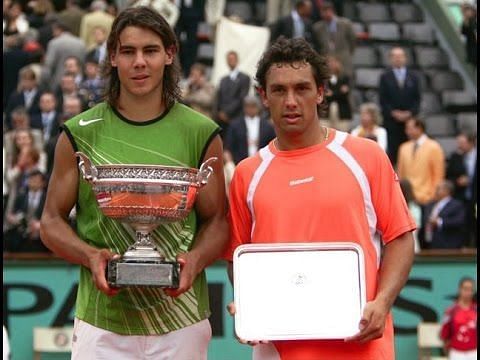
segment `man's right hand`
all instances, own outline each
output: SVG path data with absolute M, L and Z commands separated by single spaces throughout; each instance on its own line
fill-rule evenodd
M 108 285 L 106 278 L 106 268 L 109 260 L 120 258 L 120 255 L 113 253 L 107 249 L 97 249 L 89 258 L 89 266 L 92 276 L 92 278 L 97 289 L 104 293 L 108 296 L 114 296 L 119 292 L 120 288 L 113 288 Z

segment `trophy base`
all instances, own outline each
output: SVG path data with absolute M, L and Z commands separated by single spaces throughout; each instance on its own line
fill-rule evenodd
M 156 259 L 127 259 L 110 260 L 107 267 L 107 281 L 110 286 L 115 287 L 125 287 L 132 286 L 151 287 L 174 288 L 178 288 L 179 284 L 180 263 L 172 261 L 172 262 Z

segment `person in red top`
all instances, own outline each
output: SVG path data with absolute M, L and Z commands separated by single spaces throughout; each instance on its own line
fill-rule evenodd
M 460 280 L 459 284 L 458 295 L 455 303 L 446 310 L 442 322 L 442 326 L 440 335 L 441 339 L 445 342 L 445 346 L 448 351 L 449 360 L 472 360 L 477 359 L 477 306 L 475 296 L 475 282 L 472 278 L 466 277 Z
M 246 159 L 238 164 L 231 183 L 229 220 L 231 229 L 230 245 L 223 257 L 229 261 L 229 275 L 232 280 L 232 264 L 233 252 L 239 245 L 248 243 L 342 241 L 354 241 L 362 247 L 365 257 L 366 291 L 367 300 L 357 334 L 345 340 L 296 340 L 254 344 L 253 359 L 309 360 L 336 359 L 363 360 L 394 360 L 393 324 L 390 311 L 394 301 L 406 281 L 413 262 L 414 246 L 412 231 L 416 228 L 401 191 L 398 179 L 385 152 L 373 141 L 352 136 L 344 132 L 321 126 L 318 112 L 324 101 L 324 85 L 329 77 L 326 61 L 301 38 L 290 39 L 280 38 L 266 51 L 259 63 L 257 72 L 258 90 L 264 104 L 270 111 L 277 137 L 254 156 Z M 229 307 L 230 313 L 234 313 L 234 305 Z

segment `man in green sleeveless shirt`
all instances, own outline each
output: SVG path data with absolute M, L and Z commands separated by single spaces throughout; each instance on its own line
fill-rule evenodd
M 41 236 L 44 243 L 54 252 L 68 261 L 81 265 L 79 288 L 77 296 L 72 355 L 72 359 L 206 359 L 211 330 L 208 318 L 210 314 L 204 268 L 220 256 L 228 239 L 228 226 L 225 218 L 226 208 L 222 155 L 223 149 L 218 126 L 211 120 L 179 103 L 177 41 L 173 32 L 162 16 L 147 7 L 125 9 L 114 21 L 107 43 L 106 78 L 108 82 L 106 101 L 67 121 L 57 143 L 52 174 L 41 224 Z M 119 222 L 106 217 L 101 213 L 90 185 L 80 177 L 75 156 L 76 150 L 85 153 L 94 164 L 133 163 L 171 165 L 197 168 L 206 158 L 217 157 L 209 182 L 198 194 L 194 209 L 185 220 L 159 226 L 152 234 L 155 244 L 168 260 L 178 260 L 182 265 L 179 289 L 163 290 L 159 288 L 126 287 L 120 290 L 108 286 L 105 276 L 105 268 L 109 260 L 122 254 L 134 241 L 132 230 Z M 68 215 L 75 204 L 77 213 L 77 233 L 67 224 Z

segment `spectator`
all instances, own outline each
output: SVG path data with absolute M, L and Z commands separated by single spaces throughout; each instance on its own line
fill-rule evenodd
M 45 144 L 45 151 L 47 159 L 47 170 L 46 172 L 48 179 L 53 169 L 54 153 L 57 141 L 62 131 L 62 127 L 64 122 L 77 115 L 83 111 L 82 102 L 80 98 L 76 96 L 66 96 L 63 105 L 63 110 L 61 116 L 59 116 L 58 129 L 49 139 Z
M 331 2 L 323 1 L 321 7 L 321 21 L 317 22 L 313 25 L 313 32 L 318 44 L 317 51 L 324 55 L 329 54 L 335 56 L 340 62 L 346 75 L 352 79 L 353 75 L 353 65 L 352 61 L 356 43 L 356 36 L 351 21 L 345 18 L 337 16 L 334 5 Z
M 343 71 L 342 66 L 338 59 L 332 56 L 328 56 L 328 63 L 331 75 L 326 88 L 325 92 L 328 108 L 328 117 L 331 126 L 342 131 L 349 131 L 352 115 L 350 100 L 350 79 Z
M 79 89 L 79 93 L 83 99 L 87 102 L 86 107 L 91 108 L 97 104 L 102 101 L 104 90 L 105 85 L 103 80 L 100 75 L 100 70 L 98 62 L 92 58 L 87 58 L 85 65 L 85 78 L 81 84 Z
M 266 25 L 270 25 L 276 22 L 280 18 L 287 16 L 291 12 L 292 8 L 292 0 L 266 0 Z
M 425 240 L 429 248 L 436 249 L 459 249 L 465 245 L 465 235 L 464 231 L 465 223 L 465 208 L 462 202 L 452 197 L 454 186 L 452 182 L 448 180 L 444 180 L 437 185 L 435 196 L 435 201 L 426 207 L 426 216 L 427 222 L 425 226 Z
M 305 38 L 314 48 L 318 48 L 319 45 L 313 35 L 312 23 L 311 22 L 310 17 L 312 13 L 312 4 L 310 0 L 297 0 L 293 9 L 290 14 L 277 20 L 271 27 L 271 33 L 270 42 L 273 43 L 281 36 L 288 38 L 299 38 L 297 37 Z
M 182 96 L 184 103 L 193 109 L 202 113 L 209 117 L 212 117 L 213 103 L 215 96 L 215 87 L 207 80 L 206 71 L 206 66 L 200 63 L 194 63 L 190 69 L 189 77 L 183 85 L 182 92 Z
M 398 166 L 397 170 L 399 178 L 406 178 L 411 182 L 414 195 L 417 202 L 422 208 L 422 222 L 419 231 L 420 246 L 425 248 L 424 226 L 426 222 L 425 206 L 434 200 L 435 192 L 438 185 L 445 177 L 445 159 L 443 151 L 439 143 L 425 134 L 425 125 L 421 120 L 414 118 L 407 120 L 405 130 L 410 140 L 401 145 L 398 152 Z
M 82 40 L 70 33 L 66 25 L 57 21 L 52 24 L 52 29 L 54 38 L 48 43 L 48 45 L 45 57 L 44 72 L 44 79 L 49 85 L 49 89 L 54 89 L 59 85 L 61 78 L 65 71 L 64 65 L 67 58 L 74 56 L 78 58 L 83 63 L 86 53 L 85 46 Z
M 418 203 L 422 205 L 426 204 L 434 199 L 435 190 L 439 183 L 444 179 L 445 173 L 445 162 L 443 150 L 438 142 L 428 137 L 425 133 L 425 125 L 420 119 L 412 118 L 406 121 L 406 131 L 409 141 L 401 145 L 398 156 L 398 174 L 400 178 L 407 178 L 412 184 L 413 191 Z
M 461 32 L 465 37 L 466 41 L 465 43 L 466 57 L 466 61 L 472 65 L 476 70 L 477 62 L 477 17 L 476 10 L 474 5 L 467 2 L 463 3 L 461 8 L 463 17 L 461 27 Z
M 21 2 L 17 1 L 13 1 L 9 7 L 7 11 L 6 18 L 4 21 L 3 32 L 4 36 L 8 36 L 26 33 L 29 29 L 29 24 L 23 11 Z
M 95 60 L 98 64 L 101 64 L 105 61 L 106 51 L 107 30 L 103 26 L 98 26 L 93 29 L 94 39 L 95 44 L 93 48 L 88 52 L 86 56 L 87 60 L 91 59 Z
M 216 120 L 222 128 L 223 132 L 223 138 L 226 134 L 228 126 L 231 120 L 242 115 L 243 104 L 243 100 L 250 90 L 250 77 L 238 69 L 238 62 L 239 64 L 238 54 L 234 51 L 229 51 L 226 56 L 227 64 L 230 69 L 230 73 L 222 78 L 216 96 Z
M 45 17 L 50 14 L 54 14 L 55 10 L 51 1 L 49 0 L 34 0 L 36 1 L 31 1 L 27 4 L 31 9 L 31 13 L 27 17 L 29 25 L 32 28 L 38 29 L 45 25 Z
M 440 336 L 444 342 L 448 353 L 448 360 L 473 360 L 477 359 L 477 303 L 476 298 L 475 281 L 471 278 L 465 277 L 460 280 L 458 290 L 458 294 L 453 305 L 446 309 L 442 322 L 442 326 Z
M 457 135 L 457 150 L 448 158 L 447 165 L 446 177 L 454 183 L 455 187 L 454 197 L 464 202 L 467 211 L 466 220 L 466 227 L 469 245 L 475 245 L 477 237 L 477 226 L 475 216 L 475 204 L 477 197 L 477 161 L 476 135 L 464 132 Z
M 32 68 L 28 66 L 21 69 L 19 73 L 19 80 L 18 89 L 10 97 L 5 110 L 5 120 L 8 129 L 12 129 L 11 116 L 11 112 L 16 108 L 20 106 L 26 108 L 31 118 L 40 112 L 39 101 L 41 93 L 39 89 L 36 73 L 32 69 Z
M 7 170 L 7 180 L 10 191 L 9 198 L 9 202 L 7 205 L 7 213 L 13 208 L 17 194 L 21 193 L 26 191 L 28 186 L 28 177 L 31 172 L 35 170 L 39 170 L 43 172 L 45 168 L 40 162 L 40 153 L 36 148 L 29 146 L 21 149 L 13 166 Z M 45 159 L 45 155 L 42 151 L 42 163 Z
M 27 51 L 24 49 L 25 39 L 18 35 L 13 35 L 5 38 L 4 45 L 5 46 L 3 54 L 3 105 L 5 107 L 10 96 L 17 88 L 20 69 L 32 63 L 39 63 L 43 54 L 40 50 L 36 51 Z
M 83 80 L 83 76 L 82 65 L 80 61 L 77 57 L 73 56 L 70 56 L 65 59 L 63 67 L 65 72 L 72 74 L 74 77 L 75 85 L 80 86 Z
M 197 55 L 198 41 L 197 36 L 198 26 L 200 22 L 204 21 L 204 15 L 206 0 L 177 0 L 179 11 L 179 17 L 175 27 L 175 32 L 180 43 L 180 62 L 184 77 L 188 77 L 190 70 L 190 68 L 193 64 Z
M 421 223 L 421 218 L 422 212 L 420 206 L 416 202 L 413 193 L 411 183 L 406 179 L 400 179 L 400 185 L 401 189 L 406 201 L 409 210 L 411 215 L 415 221 L 418 227 Z M 412 234 L 414 238 L 415 244 L 414 250 L 417 254 L 421 249 L 420 244 L 418 236 L 418 231 L 419 230 L 415 229 Z
M 17 136 L 17 132 L 21 130 L 25 130 L 29 132 L 32 136 L 32 142 L 33 146 L 39 150 L 43 149 L 43 136 L 42 131 L 38 128 L 32 128 L 30 122 L 31 124 L 31 120 L 26 110 L 22 107 L 18 107 L 12 111 L 12 119 L 13 129 L 5 133 L 5 144 L 7 151 L 8 156 L 15 153 L 11 150 L 14 149 L 15 143 L 15 139 Z
M 261 106 L 260 101 L 254 96 L 248 96 L 244 98 L 243 115 L 233 120 L 228 129 L 225 141 L 225 149 L 230 152 L 234 163 L 237 164 L 242 160 L 257 153 L 259 149 L 267 146 L 269 142 L 275 138 L 275 132 L 269 120 L 260 116 Z
M 383 150 L 387 151 L 387 134 L 386 129 L 380 126 L 382 120 L 379 107 L 374 103 L 365 103 L 360 106 L 360 124 L 351 131 L 351 135 L 367 138 L 376 141 Z
M 37 29 L 37 33 L 38 35 L 37 40 L 41 47 L 43 52 L 46 52 L 47 46 L 48 48 L 48 44 L 53 38 L 53 31 L 52 24 L 54 24 L 57 20 L 58 22 L 58 14 L 56 13 L 50 13 L 45 16 L 44 21 L 44 25 Z M 43 59 L 42 62 L 43 64 Z
M 45 202 L 46 194 L 46 181 L 45 176 L 40 170 L 33 170 L 28 175 L 28 183 L 26 192 L 17 192 L 14 204 L 13 210 L 7 214 L 7 220 L 8 230 L 5 235 L 6 241 L 7 251 L 40 252 L 49 252 L 40 239 L 40 220 Z
M 417 115 L 419 111 L 421 98 L 420 84 L 418 76 L 412 71 L 406 67 L 407 60 L 405 52 L 401 47 L 393 47 L 390 52 L 390 58 L 391 68 L 386 70 L 380 77 L 379 88 L 379 98 L 385 127 L 387 131 L 388 139 L 388 155 L 393 165 L 396 165 L 398 149 L 400 145 L 407 140 L 405 129 L 405 122 L 412 117 Z
M 66 8 L 59 13 L 58 16 L 59 20 L 64 23 L 69 27 L 69 30 L 74 36 L 79 37 L 80 35 L 80 28 L 82 19 L 86 12 L 82 9 L 79 6 L 78 0 L 66 0 L 65 4 Z
M 170 26 L 174 28 L 178 20 L 179 16 L 179 10 L 175 3 L 170 0 L 134 0 L 131 6 L 135 7 L 142 6 L 150 6 L 163 16 Z
M 82 100 L 83 108 L 86 108 L 86 100 L 80 92 L 80 90 L 76 83 L 74 74 L 64 73 L 61 79 L 61 82 L 59 87 L 55 93 L 55 97 L 57 101 L 57 112 L 61 113 L 63 106 L 64 98 L 68 96 L 79 96 Z
M 87 49 L 87 50 L 91 50 L 95 45 L 94 33 L 94 29 L 98 27 L 103 27 L 107 33 L 107 37 L 110 32 L 114 17 L 106 12 L 107 6 L 106 1 L 102 0 L 95 0 L 91 3 L 90 8 L 91 12 L 84 15 L 81 22 L 80 31 L 80 37 L 83 41 Z
M 40 100 L 40 106 L 41 112 L 32 118 L 32 123 L 39 124 L 42 130 L 43 134 L 43 140 L 46 144 L 50 138 L 58 132 L 60 113 L 56 110 L 57 102 L 55 95 L 51 92 L 46 92 L 41 95 Z

